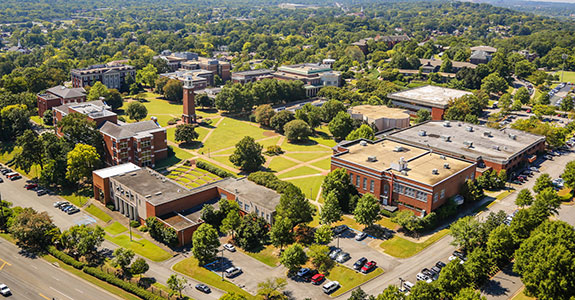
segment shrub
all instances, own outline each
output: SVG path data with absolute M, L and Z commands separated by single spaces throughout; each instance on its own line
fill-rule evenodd
M 136 228 L 140 226 L 141 225 L 140 222 L 133 220 L 131 222 L 130 220 L 130 225 L 132 228 Z
M 137 229 L 142 232 L 146 232 L 150 229 L 146 226 L 144 225 L 141 226 Z
M 205 162 L 201 161 L 196 161 L 196 166 L 201 169 L 205 170 L 218 176 L 222 178 L 232 177 L 236 177 L 235 175 L 229 172 L 224 170 Z
M 173 125 L 177 123 L 177 122 L 181 120 L 180 118 L 175 117 L 170 119 L 167 122 L 168 125 Z
M 269 145 L 266 150 L 266 154 L 271 155 L 279 155 L 283 153 L 283 151 L 280 146 L 276 145 Z
M 252 173 L 248 176 L 248 180 L 249 180 L 259 185 L 261 185 L 276 191 L 281 194 L 288 186 L 294 184 L 287 182 L 283 181 L 278 178 L 272 173 L 260 171 Z
M 108 209 L 113 211 L 114 209 L 115 211 L 115 206 L 112 204 L 107 204 L 106 206 Z
M 53 246 L 49 246 L 48 248 L 48 252 L 53 256 L 65 263 L 72 266 L 77 269 L 82 269 L 86 264 L 82 262 L 80 262 L 76 260 L 72 257 L 63 252 L 58 250 Z
M 391 212 L 385 209 L 382 209 L 381 211 L 381 215 L 382 215 L 386 217 L 391 218 L 395 217 L 395 216 L 397 213 L 397 211 L 393 212 Z
M 136 285 L 118 278 L 113 275 L 92 267 L 84 267 L 83 271 L 85 273 L 118 287 L 143 299 L 148 300 L 160 300 L 164 298 L 162 298 Z

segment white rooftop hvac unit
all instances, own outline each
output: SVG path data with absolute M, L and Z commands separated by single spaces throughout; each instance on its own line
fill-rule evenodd
M 375 156 L 368 156 L 367 161 L 370 162 L 375 162 L 377 161 L 377 157 Z
M 398 163 L 391 163 L 390 165 L 393 170 L 398 171 L 403 171 L 407 169 L 407 163 L 403 157 L 401 157 Z
M 433 175 L 438 175 L 439 173 L 438 169 L 433 169 L 432 172 Z
M 484 134 L 484 136 L 489 137 L 491 137 L 491 131 L 485 131 Z
M 367 146 L 367 142 L 362 140 L 362 142 L 361 140 L 359 144 L 362 146 Z
M 473 127 L 471 126 L 466 126 L 466 131 L 471 132 L 473 132 Z
M 443 135 L 440 137 L 444 140 L 442 141 L 449 142 L 450 142 L 451 136 L 447 135 Z
M 450 167 L 449 163 L 446 163 L 442 166 L 446 169 L 450 169 Z
M 444 121 L 443 124 L 444 127 L 450 127 L 451 125 L 450 121 Z
M 516 140 L 517 136 L 514 134 L 509 134 L 509 136 L 512 140 Z
M 469 148 L 473 147 L 473 142 L 471 141 L 464 141 L 463 144 Z
M 401 146 L 396 146 L 393 151 L 396 152 L 401 152 L 405 149 Z
M 424 130 L 420 130 L 418 133 L 419 136 L 426 136 L 426 131 Z
M 500 147 L 497 145 L 493 145 L 492 148 L 498 151 L 500 150 Z

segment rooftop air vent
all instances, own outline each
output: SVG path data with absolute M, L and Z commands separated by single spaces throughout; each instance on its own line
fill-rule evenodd
M 377 157 L 375 156 L 368 156 L 367 161 L 370 162 L 375 162 L 377 161 Z
M 489 137 L 491 137 L 491 131 L 485 131 L 484 134 L 484 136 Z
M 450 167 L 449 163 L 446 163 L 443 165 L 444 169 L 450 169 Z
M 513 139 L 511 140 L 516 140 L 517 136 L 514 134 L 509 134 L 509 138 Z
M 396 152 L 401 152 L 405 149 L 401 146 L 396 146 L 393 151 Z
M 451 136 L 447 135 L 442 135 L 441 138 L 446 142 L 450 142 Z
M 407 176 L 408 175 L 408 171 L 407 170 L 403 170 L 402 169 L 401 174 Z
M 438 175 L 439 173 L 438 169 L 433 169 L 432 172 L 433 175 Z
M 426 131 L 424 130 L 420 130 L 418 133 L 419 136 L 426 136 Z
M 473 147 L 473 142 L 471 141 L 464 141 L 463 144 L 469 148 Z
M 362 142 L 361 140 L 359 144 L 362 146 L 367 146 L 367 142 L 362 140 Z
M 446 159 L 445 155 L 440 155 L 440 159 L 445 160 L 446 160 Z
M 151 195 L 149 194 L 144 197 L 146 198 L 151 198 Z
M 500 147 L 497 145 L 493 145 L 492 148 L 498 151 L 500 150 Z
M 162 194 L 162 192 L 156 192 L 155 195 L 158 196 Z
M 450 127 L 451 125 L 450 121 L 444 121 L 443 124 L 444 127 Z
M 471 126 L 466 126 L 466 131 L 471 132 L 473 132 L 473 127 Z

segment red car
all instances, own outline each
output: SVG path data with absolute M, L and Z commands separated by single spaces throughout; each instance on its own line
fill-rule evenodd
M 38 185 L 36 183 L 33 183 L 25 185 L 25 187 L 27 190 L 31 190 L 37 188 Z
M 311 279 L 312 284 L 317 285 L 321 284 L 325 279 L 325 276 L 323 274 L 317 273 L 319 274 L 315 274 Z
M 378 264 L 374 261 L 370 261 L 363 266 L 361 270 L 362 273 L 367 273 L 374 269 L 376 266 Z

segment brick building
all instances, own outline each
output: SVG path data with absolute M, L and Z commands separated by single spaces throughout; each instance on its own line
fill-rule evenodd
M 204 221 L 200 218 L 202 207 L 206 205 L 216 205 L 221 198 L 237 201 L 243 214 L 254 213 L 263 218 L 269 223 L 273 223 L 275 208 L 279 203 L 280 195 L 272 190 L 256 184 L 244 178 L 227 178 L 192 189 L 186 187 L 148 168 L 141 168 L 131 163 L 120 165 L 93 171 L 94 198 L 104 204 L 111 204 L 121 213 L 132 220 L 136 220 L 143 223 L 147 217 L 155 217 L 166 226 L 172 227 L 176 230 L 180 245 L 188 244 L 192 239 L 193 233 Z
M 308 63 L 303 64 L 289 65 L 279 67 L 277 71 L 273 73 L 273 77 L 278 80 L 300 80 L 305 84 L 306 96 L 308 97 L 312 97 L 316 96 L 320 89 L 325 86 L 340 86 L 341 82 L 341 76 L 338 72 L 332 71 L 331 67 L 327 65 Z
M 136 73 L 135 67 L 118 63 L 106 63 L 108 64 L 94 65 L 87 68 L 79 69 L 71 69 L 71 78 L 73 87 L 78 87 L 93 86 L 96 81 L 100 81 L 107 87 L 111 89 L 120 89 L 125 80 L 128 75 L 135 79 Z
M 170 71 L 174 72 L 180 70 L 184 70 L 191 71 L 195 70 L 199 71 L 201 70 L 211 73 L 210 78 L 208 82 L 210 86 L 213 86 L 213 76 L 218 75 L 224 82 L 231 79 L 231 63 L 212 58 L 200 57 L 197 53 L 189 52 L 177 52 L 173 53 L 168 50 L 164 50 L 160 55 L 155 57 L 155 59 L 161 59 L 165 60 Z
M 268 78 L 273 78 L 273 75 L 272 75 L 274 71 L 269 69 L 255 69 L 257 70 L 252 70 L 237 72 L 233 72 L 231 78 L 233 83 L 237 83 L 244 84 L 257 81 Z
M 207 88 L 209 86 L 213 86 L 213 73 L 206 71 L 197 69 L 199 70 L 190 70 L 192 71 L 184 70 L 180 70 L 173 72 L 160 74 L 161 77 L 165 77 L 178 80 L 185 84 L 187 82 L 193 86 L 194 86 L 194 89 L 198 90 Z
M 426 149 L 386 139 L 382 139 L 375 142 L 364 140 L 344 142 L 334 147 L 334 154 L 331 159 L 331 169 L 344 168 L 350 176 L 351 182 L 361 194 L 370 193 L 374 195 L 386 209 L 394 211 L 397 207 L 401 210 L 408 209 L 413 211 L 418 215 L 423 215 L 437 209 L 451 197 L 458 195 L 461 187 L 467 179 L 474 179 L 476 164 L 473 162 L 434 153 Z
M 90 121 L 95 122 L 98 128 L 102 126 L 105 122 L 117 123 L 117 114 L 111 111 L 109 106 L 106 105 L 106 103 L 100 100 L 91 101 L 80 103 L 70 103 L 58 106 L 53 108 L 54 116 L 54 123 L 57 128 L 57 135 L 61 137 L 62 133 L 60 132 L 58 124 L 62 119 L 64 117 L 69 114 L 76 113 L 82 114 Z
M 405 128 L 410 126 L 410 116 L 404 109 L 392 108 L 382 105 L 359 105 L 348 108 L 348 112 L 352 117 L 352 118 L 361 120 L 371 126 L 375 126 L 377 130 L 375 131 L 380 131 L 397 128 Z
M 505 169 L 510 174 L 519 166 L 533 161 L 538 153 L 543 152 L 545 148 L 545 137 L 513 129 L 504 129 L 498 130 L 484 126 L 455 121 L 450 122 L 429 121 L 390 134 L 388 138 L 393 140 L 431 149 L 436 153 L 440 153 L 473 161 L 478 163 L 477 174 L 479 175 L 485 171 L 491 169 L 498 171 Z
M 432 120 L 442 120 L 443 116 L 449 105 L 449 101 L 467 95 L 471 95 L 472 93 L 465 91 L 435 86 L 427 85 L 428 86 L 423 86 L 396 92 L 387 95 L 392 101 L 393 105 L 409 109 L 412 113 L 414 115 L 420 110 L 424 109 L 430 111 Z
M 77 88 L 68 88 L 64 86 L 57 86 L 46 90 L 44 93 L 38 93 L 37 96 L 38 116 L 43 117 L 44 112 L 53 108 L 65 104 L 86 102 L 86 93 L 85 89 L 81 87 Z

